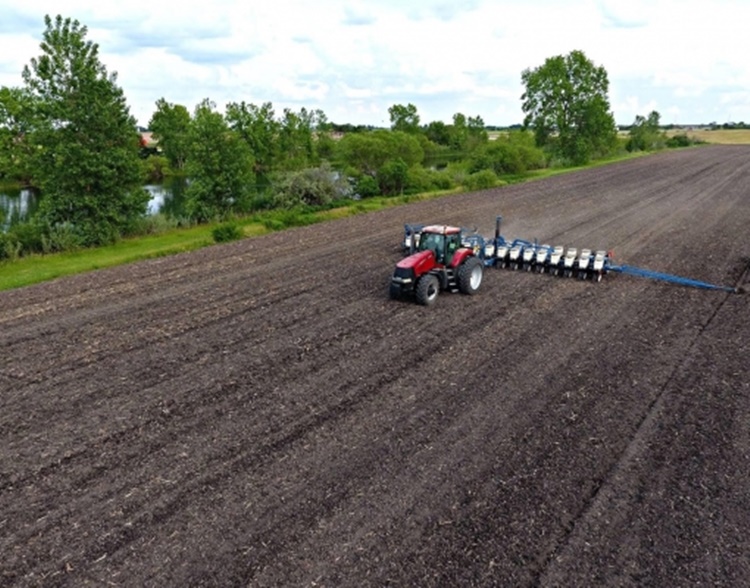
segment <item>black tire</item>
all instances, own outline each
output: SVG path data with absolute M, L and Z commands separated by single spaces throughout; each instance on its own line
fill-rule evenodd
M 391 282 L 389 290 L 389 294 L 391 299 L 396 300 L 400 299 L 402 295 L 402 289 L 398 284 Z
M 415 293 L 417 302 L 422 305 L 429 306 L 435 302 L 439 293 L 440 287 L 438 279 L 434 274 L 426 274 L 420 278 L 417 284 Z
M 458 281 L 459 291 L 464 294 L 473 295 L 479 288 L 483 278 L 483 272 L 484 266 L 480 259 L 474 257 L 470 257 L 461 264 L 458 270 Z

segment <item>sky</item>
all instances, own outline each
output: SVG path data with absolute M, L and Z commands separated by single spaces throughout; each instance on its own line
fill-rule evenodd
M 132 115 L 147 127 L 159 98 L 191 110 L 207 97 L 221 112 L 230 102 L 271 103 L 278 117 L 286 109 L 321 109 L 331 122 L 389 127 L 389 106 L 414 104 L 423 125 L 436 120 L 451 123 L 454 113 L 481 117 L 487 125 L 504 126 L 523 123 L 521 72 L 543 66 L 545 59 L 579 50 L 608 73 L 610 107 L 618 124 L 632 124 L 636 116 L 658 111 L 663 124 L 750 122 L 750 0 L 217 0 L 207 1 L 134 0 L 115 2 L 104 0 L 0 0 L 0 86 L 23 86 L 22 68 L 40 55 L 45 15 L 75 18 L 88 29 L 87 39 L 99 45 L 100 59 L 109 73 L 116 72 Z

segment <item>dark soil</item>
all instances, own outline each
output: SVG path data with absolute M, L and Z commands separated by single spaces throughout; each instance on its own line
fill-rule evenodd
M 613 249 L 619 262 L 730 285 L 747 284 L 750 249 L 750 147 L 718 146 L 657 155 L 501 189 L 450 197 L 0 293 L 0 584 L 6 586 L 645 586 L 750 585 L 750 296 L 698 290 L 613 273 L 600 284 L 504 270 L 489 270 L 478 295 L 442 294 L 431 309 L 388 299 L 388 284 L 405 222 L 444 222 L 493 231 L 495 214 L 504 215 L 504 235 L 582 247 Z

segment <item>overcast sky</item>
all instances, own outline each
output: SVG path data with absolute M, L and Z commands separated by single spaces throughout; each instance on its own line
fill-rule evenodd
M 159 98 L 193 109 L 203 98 L 210 98 L 222 112 L 227 102 L 272 103 L 278 116 L 284 108 L 322 109 L 332 122 L 389 126 L 388 108 L 394 104 L 415 104 L 423 124 L 437 120 L 450 122 L 454 113 L 482 117 L 487 125 L 508 125 L 523 122 L 521 71 L 542 65 L 546 58 L 579 50 L 609 73 L 611 107 L 618 124 L 631 124 L 635 117 L 657 109 L 664 123 L 750 122 L 750 0 L 225 0 L 173 2 L 169 0 L 0 0 L 0 86 L 22 86 L 22 67 L 39 54 L 45 14 L 75 18 L 88 27 L 88 39 L 100 45 L 100 58 L 109 72 L 117 72 L 132 114 L 145 127 Z

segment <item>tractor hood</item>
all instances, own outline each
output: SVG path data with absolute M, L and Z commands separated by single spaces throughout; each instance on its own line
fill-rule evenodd
M 397 263 L 396 267 L 402 270 L 413 270 L 415 276 L 419 276 L 433 268 L 436 264 L 434 252 L 430 250 L 424 250 L 408 256 Z

